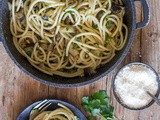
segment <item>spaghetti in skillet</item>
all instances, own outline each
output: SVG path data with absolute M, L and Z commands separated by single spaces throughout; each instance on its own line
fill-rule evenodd
M 13 40 L 14 44 L 17 49 L 23 56 L 27 58 L 31 65 L 32 65 L 39 70 L 49 75 L 57 75 L 65 77 L 71 77 L 82 76 L 86 73 L 95 73 L 97 68 L 109 62 L 115 56 L 115 52 L 121 50 L 124 46 L 126 42 L 128 35 L 128 30 L 127 26 L 123 23 L 123 19 L 125 12 L 122 1 L 120 0 L 105 0 L 12 0 L 10 28 L 13 36 Z

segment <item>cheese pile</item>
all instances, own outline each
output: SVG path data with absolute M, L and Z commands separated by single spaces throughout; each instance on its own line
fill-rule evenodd
M 152 98 L 145 92 L 148 91 L 154 95 L 157 93 L 158 87 L 157 77 L 155 73 L 147 67 L 143 65 L 139 64 L 130 64 L 130 65 L 123 68 L 122 69 L 117 75 L 115 79 L 115 91 L 119 98 L 120 98 L 121 102 L 128 106 L 128 107 L 133 108 L 140 108 L 147 105 L 148 104 L 152 101 Z

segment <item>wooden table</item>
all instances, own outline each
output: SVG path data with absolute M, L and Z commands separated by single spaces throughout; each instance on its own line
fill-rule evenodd
M 160 0 L 149 0 L 150 5 L 151 9 L 151 20 L 149 25 L 143 29 L 139 30 L 136 30 L 135 38 L 129 53 L 119 67 L 114 71 L 107 76 L 96 82 L 92 84 L 84 86 L 85 87 L 65 89 L 53 87 L 49 87 L 38 82 L 29 77 L 18 68 L 11 60 L 4 49 L 4 48 L 0 42 L 0 120 L 15 120 L 18 114 L 25 108 L 32 103 L 36 101 L 48 98 L 58 99 L 66 101 L 76 106 L 82 110 L 81 105 L 81 98 L 85 95 L 89 95 L 98 90 L 102 89 L 106 90 L 108 94 L 111 99 L 111 103 L 115 108 L 115 113 L 117 117 L 121 120 L 160 120 L 160 107 L 155 104 L 148 108 L 142 111 L 132 111 L 124 108 L 116 101 L 112 92 L 111 86 L 111 82 L 113 77 L 118 69 L 125 64 L 130 62 L 139 61 L 146 63 L 150 65 L 160 74 Z M 139 4 L 137 7 L 138 12 L 137 13 L 137 21 L 141 21 L 142 15 L 141 7 Z

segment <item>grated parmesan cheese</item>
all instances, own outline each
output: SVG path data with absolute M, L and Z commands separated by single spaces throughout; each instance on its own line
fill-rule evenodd
M 147 67 L 143 65 L 139 64 L 131 64 L 123 68 L 122 69 L 117 75 L 115 79 L 115 91 L 119 98 L 120 98 L 121 102 L 128 106 L 128 107 L 133 108 L 140 108 L 149 104 L 152 100 L 152 99 L 146 92 L 146 90 L 153 94 L 154 95 L 157 93 L 158 87 L 157 77 L 155 73 Z

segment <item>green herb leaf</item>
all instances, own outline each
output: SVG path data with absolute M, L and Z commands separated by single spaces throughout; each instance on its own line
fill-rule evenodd
M 111 2 L 115 2 L 115 0 L 111 0 Z
M 98 109 L 93 109 L 92 111 L 92 115 L 95 116 L 97 116 L 100 112 L 100 110 Z
M 108 42 L 114 38 L 112 37 L 107 36 L 105 39 L 106 42 Z
M 86 8 L 91 9 L 91 7 L 89 6 Z
M 70 10 L 65 13 L 73 14 L 75 12 L 71 10 Z
M 108 21 L 109 15 L 106 16 L 106 21 Z
M 29 57 L 30 56 L 32 55 L 32 51 L 26 51 L 26 53 Z
M 90 97 L 86 96 L 82 98 L 82 104 L 83 108 L 87 111 L 86 112 L 90 113 L 90 117 L 89 115 L 88 120 L 94 120 L 94 117 L 97 116 L 104 120 L 113 119 L 114 117 L 114 109 L 113 107 L 109 105 L 109 98 L 107 96 L 106 92 L 104 90 L 100 90 L 100 91 L 95 93 L 91 96 Z
M 39 110 L 37 109 L 33 109 L 32 112 L 39 112 Z
M 67 32 L 69 30 L 69 26 L 67 26 L 66 28 Z
M 74 44 L 72 49 L 74 49 L 78 48 L 78 45 L 76 44 Z
M 98 25 L 94 25 L 93 23 L 92 27 L 93 29 L 97 29 L 98 27 Z
M 24 4 L 26 0 L 22 0 L 23 2 Z
M 83 29 L 83 26 L 80 25 L 80 27 L 79 25 L 80 29 Z
M 89 97 L 83 97 L 82 100 L 83 103 L 88 104 L 89 102 Z
M 106 28 L 112 28 L 113 24 L 111 23 L 106 23 Z
M 27 47 L 24 49 L 27 55 L 31 57 L 33 51 L 33 47 Z

